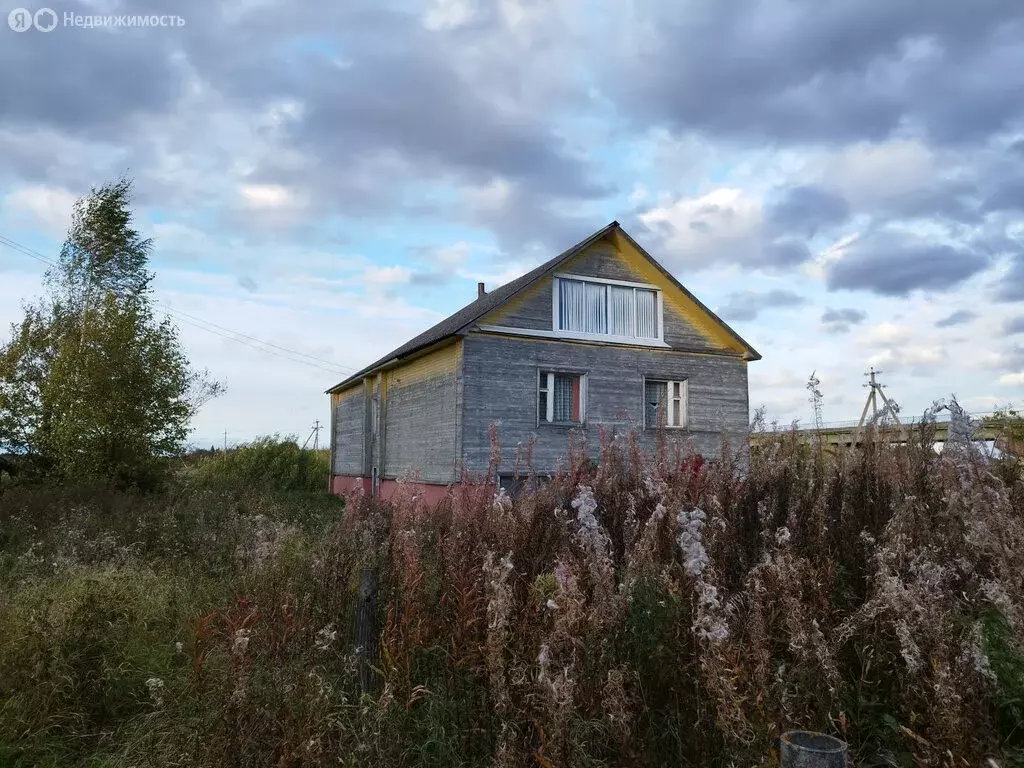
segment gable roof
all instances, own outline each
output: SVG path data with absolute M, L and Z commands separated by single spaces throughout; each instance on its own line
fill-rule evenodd
M 376 361 L 350 376 L 327 391 L 337 392 L 388 363 L 399 360 L 459 333 L 533 284 L 599 240 L 616 231 L 623 236 L 669 280 L 715 322 L 744 347 L 746 359 L 761 360 L 761 355 L 724 322 L 686 289 L 658 262 L 640 246 L 621 227 L 616 220 L 524 275 L 501 286 L 474 301 Z

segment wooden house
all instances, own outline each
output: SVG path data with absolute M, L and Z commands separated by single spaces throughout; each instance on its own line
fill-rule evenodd
M 331 401 L 331 490 L 343 494 L 357 489 L 389 497 L 398 479 L 415 480 L 430 501 L 444 497 L 444 488 L 467 472 L 486 472 L 491 454 L 489 426 L 496 425 L 501 447 L 500 480 L 513 473 L 517 449 L 534 439 L 532 466 L 539 474 L 551 473 L 566 455 L 571 431 L 577 430 L 594 452 L 599 428 L 621 434 L 634 430 L 645 448 L 654 449 L 659 430 L 671 440 L 689 443 L 696 452 L 714 458 L 724 433 L 742 439 L 748 427 L 748 363 L 761 355 L 695 297 L 614 222 L 534 270 L 488 293 L 481 283 L 476 300 L 329 390 Z

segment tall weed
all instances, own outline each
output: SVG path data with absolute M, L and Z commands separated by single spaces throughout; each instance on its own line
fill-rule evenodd
M 665 450 L 645 458 L 630 439 L 606 437 L 596 464 L 574 443 L 563 472 L 543 482 L 524 467 L 523 490 L 515 498 L 491 485 L 468 482 L 454 486 L 438 508 L 428 508 L 410 491 L 389 504 L 362 497 L 306 514 L 284 498 L 193 487 L 171 501 L 121 497 L 100 502 L 57 495 L 21 498 L 19 512 L 5 515 L 0 622 L 15 629 L 0 636 L 0 759 L 16 764 L 199 765 L 559 766 L 772 765 L 779 733 L 794 728 L 824 729 L 846 738 L 857 766 L 1014 765 L 1022 761 L 1024 677 L 1024 524 L 1019 483 L 966 443 L 935 454 L 927 420 L 910 446 L 877 442 L 836 456 L 787 434 L 713 463 Z M 354 624 L 362 568 L 378 570 L 380 647 L 372 690 L 360 691 Z

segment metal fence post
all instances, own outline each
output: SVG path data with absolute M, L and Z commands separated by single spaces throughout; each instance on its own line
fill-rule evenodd
M 361 693 L 372 693 L 376 681 L 373 667 L 378 664 L 379 646 L 379 629 L 377 625 L 377 598 L 379 579 L 377 569 L 365 568 L 361 570 L 356 619 L 356 643 L 358 651 L 358 670 Z
M 780 741 L 780 760 L 781 768 L 847 768 L 847 744 L 839 739 L 821 733 L 805 731 L 793 731 L 782 734 Z

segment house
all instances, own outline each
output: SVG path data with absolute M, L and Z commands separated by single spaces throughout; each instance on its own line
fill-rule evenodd
M 490 457 L 489 425 L 498 426 L 502 454 L 499 476 L 513 473 L 516 449 L 534 437 L 533 466 L 539 473 L 551 473 L 566 455 L 571 430 L 580 430 L 593 451 L 599 427 L 620 432 L 635 430 L 643 446 L 654 449 L 660 427 L 671 440 L 687 442 L 704 456 L 716 456 L 723 433 L 742 436 L 748 427 L 748 363 L 761 355 L 689 292 L 614 222 L 532 271 L 488 293 L 480 283 L 476 300 L 331 389 L 331 489 L 340 495 L 358 489 L 388 497 L 394 492 L 396 479 L 415 477 L 428 501 L 443 498 L 445 486 L 461 477 L 461 471 L 486 472 Z

